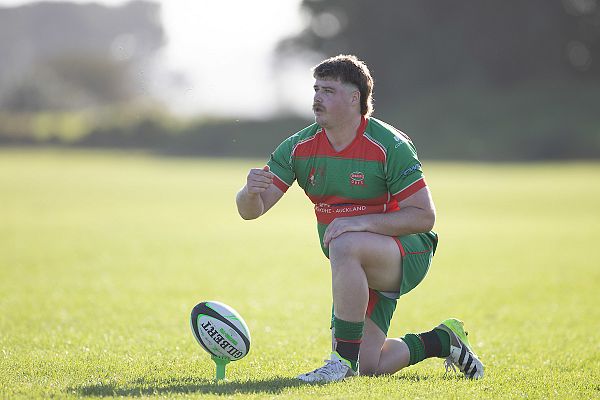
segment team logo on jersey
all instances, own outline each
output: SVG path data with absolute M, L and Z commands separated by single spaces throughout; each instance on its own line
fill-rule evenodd
M 365 176 L 363 172 L 352 172 L 350 175 L 350 181 L 351 185 L 364 185 L 364 182 Z
M 308 183 L 313 187 L 321 183 L 322 180 L 325 174 L 325 168 L 321 167 L 317 169 L 313 167 L 312 167 L 309 174 L 308 179 Z

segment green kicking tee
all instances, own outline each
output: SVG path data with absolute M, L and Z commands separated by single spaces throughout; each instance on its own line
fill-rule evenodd
M 332 147 L 323 128 L 315 123 L 294 134 L 279 145 L 271 155 L 268 165 L 274 176 L 274 184 L 285 193 L 295 180 L 313 203 L 317 221 L 317 227 L 323 252 L 328 258 L 328 248 L 323 246 L 323 236 L 327 227 L 335 218 L 398 211 L 400 202 L 426 186 L 420 162 L 415 148 L 410 138 L 392 126 L 374 118 L 363 117 L 355 138 L 351 144 L 339 152 Z M 437 242 L 437 234 L 429 232 L 433 244 Z

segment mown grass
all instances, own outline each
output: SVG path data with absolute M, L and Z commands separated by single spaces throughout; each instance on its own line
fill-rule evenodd
M 261 160 L 185 159 L 152 158 L 141 154 L 8 150 L 0 150 L 0 397 L 5 398 L 143 398 L 340 398 L 600 398 L 599 255 L 594 251 L 600 239 L 600 163 L 494 164 L 424 163 L 437 205 L 440 246 L 427 280 L 400 302 L 389 333 L 395 336 L 427 330 L 451 315 L 464 319 L 473 344 L 487 367 L 485 380 L 473 382 L 445 373 L 440 360 L 428 360 L 392 376 L 354 379 L 330 385 L 301 385 L 293 377 L 317 366 L 329 353 L 330 286 L 328 264 L 320 252 L 310 203 L 296 187 L 271 211 L 258 221 L 242 221 L 237 215 L 233 199 L 250 166 L 261 166 Z M 198 301 L 213 299 L 228 303 L 242 313 L 252 332 L 251 354 L 227 367 L 228 382 L 213 383 L 214 365 L 192 337 L 188 320 L 191 309 Z

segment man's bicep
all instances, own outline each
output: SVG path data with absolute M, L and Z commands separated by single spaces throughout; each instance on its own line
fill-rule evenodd
M 281 199 L 284 194 L 285 193 L 274 184 L 268 187 L 265 191 L 261 193 L 261 197 L 263 202 L 264 208 L 263 214 L 265 213 L 272 207 Z
M 425 210 L 435 211 L 435 208 L 429 187 L 425 186 L 413 194 L 399 202 L 400 209 L 408 207 L 413 207 Z

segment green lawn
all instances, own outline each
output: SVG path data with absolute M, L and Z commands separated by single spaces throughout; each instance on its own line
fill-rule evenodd
M 7 150 L 0 150 L 0 398 L 104 398 L 108 397 L 189 398 L 391 399 L 396 398 L 600 398 L 600 258 L 594 249 L 600 242 L 600 164 L 493 164 L 425 163 L 425 171 L 437 205 L 440 246 L 427 280 L 400 302 L 389 333 L 395 336 L 428 330 L 450 315 L 464 319 L 472 342 L 486 367 L 485 379 L 473 382 L 444 373 L 442 360 L 428 360 L 392 376 L 373 378 L 363 377 L 329 385 L 303 385 L 292 378 L 321 364 L 329 350 L 330 282 L 328 264 L 320 252 L 311 204 L 295 186 L 271 212 L 257 222 L 240 220 L 233 199 L 251 166 L 261 166 L 262 160 L 158 159 L 141 154 Z M 218 300 L 233 306 L 247 320 L 253 339 L 249 356 L 227 367 L 228 382 L 213 383 L 214 364 L 192 337 L 188 319 L 192 307 L 201 300 Z

